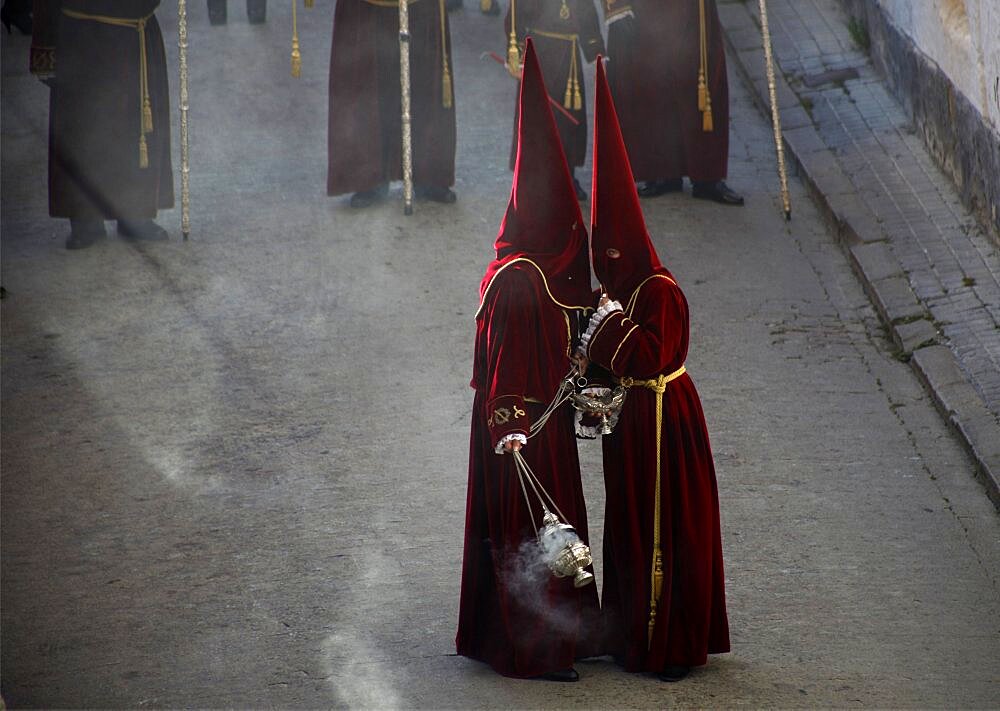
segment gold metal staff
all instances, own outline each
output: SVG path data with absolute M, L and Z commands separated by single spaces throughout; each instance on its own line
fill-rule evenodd
M 184 241 L 189 238 L 190 230 L 189 140 L 188 123 L 189 95 L 188 91 L 187 38 L 187 25 L 186 0 L 178 0 L 178 37 L 180 82 L 179 91 L 181 160 L 181 211 L 182 233 Z
M 771 39 L 767 15 L 766 0 L 759 0 L 759 7 L 768 85 L 774 136 L 775 141 L 783 207 L 786 221 L 790 221 L 791 213 L 791 208 L 783 146 L 783 139 L 776 93 L 776 85 L 774 64 Z
M 293 31 L 291 57 L 291 75 L 297 78 L 301 76 L 301 57 L 299 41 L 297 30 L 297 0 L 292 0 L 292 29 Z
M 412 138 L 411 121 L 410 43 L 408 8 L 409 0 L 399 0 L 400 79 L 401 83 L 402 139 L 403 183 L 404 214 L 408 216 L 413 214 Z

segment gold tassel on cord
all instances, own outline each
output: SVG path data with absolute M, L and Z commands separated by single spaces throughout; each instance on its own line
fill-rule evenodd
M 510 0 L 510 29 L 508 41 L 507 56 L 507 67 L 509 72 L 514 76 L 519 78 L 521 62 L 520 52 L 517 40 L 515 24 L 516 4 L 516 0 Z
M 698 107 L 703 115 L 703 132 L 712 132 L 714 128 L 711 105 L 711 97 L 707 86 L 708 74 L 707 26 L 706 21 L 704 0 L 699 0 L 700 48 L 700 60 L 698 80 Z
M 480 9 L 482 13 L 488 13 L 492 8 L 492 0 L 480 0 Z
M 304 0 L 304 7 L 309 8 L 313 8 L 314 6 L 314 0 Z
M 650 609 L 648 623 L 648 628 L 647 647 L 650 648 L 656 623 L 658 602 L 661 596 L 662 590 L 663 575 L 662 566 L 662 553 L 658 547 L 654 552 L 651 576 L 652 585 L 651 590 Z
M 148 149 L 145 135 L 141 133 L 139 141 L 139 168 L 144 169 L 149 167 L 149 162 Z
M 144 98 L 142 118 L 143 116 L 142 129 L 143 133 L 151 133 L 153 130 L 153 121 L 150 100 L 148 96 Z
M 447 11 L 445 5 L 445 0 L 439 0 L 440 30 L 440 39 L 442 50 L 442 104 L 443 108 L 450 109 L 453 105 L 453 92 L 452 79 L 450 71 L 447 47 L 446 19 Z

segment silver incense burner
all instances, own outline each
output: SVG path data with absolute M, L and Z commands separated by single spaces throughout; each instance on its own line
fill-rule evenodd
M 572 391 L 569 395 L 569 400 L 575 409 L 582 412 L 600 417 L 599 431 L 601 435 L 607 435 L 612 433 L 612 428 L 609 419 L 610 414 L 621 409 L 626 397 L 626 391 L 624 387 L 619 386 L 604 395 Z
M 574 587 L 581 588 L 592 582 L 594 575 L 584 569 L 592 563 L 592 557 L 589 547 L 581 541 L 574 528 L 568 524 L 562 523 L 556 514 L 546 510 L 543 519 L 543 526 L 538 532 L 538 538 L 545 562 L 556 577 L 566 577 L 573 576 Z

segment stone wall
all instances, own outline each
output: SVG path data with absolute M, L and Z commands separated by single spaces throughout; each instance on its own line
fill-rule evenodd
M 1000 242 L 1000 1 L 988 0 L 841 0 L 850 14 L 864 27 L 870 40 L 870 51 L 874 62 L 887 79 L 892 90 L 912 114 L 915 125 L 942 168 L 953 178 L 965 203 Z

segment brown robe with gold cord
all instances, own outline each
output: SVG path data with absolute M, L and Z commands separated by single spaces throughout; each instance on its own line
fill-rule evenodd
M 704 131 L 704 117 L 698 106 L 698 80 L 701 50 L 699 0 L 604 0 L 606 16 L 609 21 L 607 73 L 635 181 L 654 181 L 688 177 L 693 181 L 717 181 L 726 178 L 728 168 L 729 112 L 727 73 L 724 43 L 715 0 L 704 0 L 706 29 L 707 85 L 711 103 L 712 130 Z
M 30 71 L 51 84 L 49 130 L 49 212 L 50 216 L 85 220 L 153 218 L 158 210 L 173 207 L 174 196 L 171 165 L 169 99 L 166 60 L 162 36 L 154 12 L 160 0 L 35 0 Z M 151 124 L 143 128 L 143 74 L 148 85 Z M 142 57 L 138 20 L 144 20 L 145 64 Z M 139 147 L 143 136 L 145 151 Z
M 565 155 L 570 168 L 581 167 L 585 161 L 589 136 L 587 125 L 583 64 L 592 62 L 605 50 L 599 19 L 593 2 L 589 0 L 514 0 L 515 27 L 518 41 L 522 47 L 526 35 L 533 38 L 550 97 L 561 104 L 578 122 L 576 126 L 560 111 L 553 107 L 553 112 Z M 509 166 L 513 169 L 517 148 L 517 126 L 515 105 L 515 120 Z M 506 38 L 510 31 L 510 7 L 505 24 Z
M 373 189 L 385 182 L 402 179 L 402 140 L 399 34 L 399 9 L 396 0 L 338 0 L 335 8 L 329 80 L 328 157 L 327 192 L 330 196 Z M 448 17 L 442 0 L 411 0 L 409 7 L 413 179 L 416 186 L 447 188 L 454 184 L 456 130 Z M 446 85 L 444 67 L 446 63 L 451 89 Z

